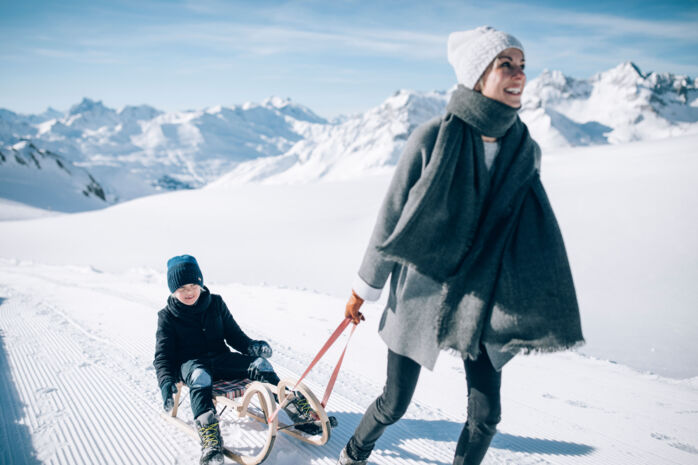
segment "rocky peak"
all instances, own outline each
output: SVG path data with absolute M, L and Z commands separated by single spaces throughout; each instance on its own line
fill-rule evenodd
M 119 113 L 119 117 L 123 120 L 132 120 L 141 121 L 150 120 L 162 114 L 162 112 L 150 106 L 146 105 L 140 105 L 136 106 L 128 105 L 123 108 Z
M 99 114 L 112 112 L 113 114 L 114 110 L 110 109 L 103 105 L 102 101 L 95 101 L 85 97 L 81 102 L 71 107 L 68 114 L 71 115 L 85 114 L 86 113 Z

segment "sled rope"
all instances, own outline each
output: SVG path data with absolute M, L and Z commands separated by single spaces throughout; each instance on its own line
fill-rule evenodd
M 340 324 L 323 346 L 291 390 L 295 391 L 298 386 L 315 365 L 324 355 L 344 331 L 348 325 L 352 323 L 351 318 L 346 317 Z M 357 325 L 354 324 L 338 361 L 326 387 L 321 404 L 323 408 L 326 406 L 333 388 L 349 343 Z M 276 409 L 266 422 L 272 422 L 282 408 L 288 404 L 290 396 L 287 396 L 282 403 L 278 405 Z

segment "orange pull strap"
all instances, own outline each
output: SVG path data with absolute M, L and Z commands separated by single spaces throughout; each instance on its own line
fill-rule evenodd
M 316 364 L 324 355 L 344 331 L 348 325 L 353 321 L 349 318 L 345 318 L 336 329 L 323 346 L 291 390 L 295 390 L 301 382 Z M 350 339 L 357 325 L 354 325 L 343 351 L 331 376 L 325 391 L 321 404 L 324 408 L 328 401 L 337 377 Z M 280 404 L 266 422 L 272 422 L 279 412 L 288 402 L 289 397 L 285 397 L 287 398 Z

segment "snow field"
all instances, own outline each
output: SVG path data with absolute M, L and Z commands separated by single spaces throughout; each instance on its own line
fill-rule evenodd
M 2 390 L 13 389 L 22 409 L 2 404 L 3 424 L 13 433 L 0 435 L 0 448 L 18 455 L 0 455 L 3 463 L 39 463 L 21 459 L 16 444 L 30 439 L 35 458 L 43 463 L 194 463 L 198 457 L 198 444 L 160 418 L 161 400 L 152 364 L 157 310 L 164 304 L 167 293 L 163 275 L 142 268 L 114 274 L 87 267 L 44 265 L 0 259 L 0 328 L 7 366 L 2 368 Z M 698 464 L 698 439 L 694 430 L 698 414 L 698 387 L 694 380 L 677 381 L 637 372 L 623 366 L 566 352 L 561 354 L 518 357 L 503 372 L 503 419 L 485 463 L 489 465 L 512 464 Z M 310 291 L 209 282 L 212 292 L 220 293 L 248 335 L 267 339 L 275 350 L 271 361 L 282 376 L 298 376 L 342 318 L 343 300 Z M 434 372 L 423 371 L 413 403 L 404 419 L 386 431 L 369 463 L 392 465 L 449 464 L 465 414 L 465 386 L 461 361 L 443 354 Z M 333 464 L 368 403 L 380 392 L 384 378 L 386 348 L 375 332 L 381 306 L 375 303 L 366 307 L 367 321 L 357 328 L 327 411 L 341 422 L 326 447 L 317 448 L 280 435 L 266 464 Z M 320 396 L 338 356 L 346 334 L 310 374 L 308 384 Z M 224 421 L 226 443 L 248 447 L 252 438 Z
M 344 303 L 390 177 L 378 176 L 343 182 L 312 183 L 292 186 L 215 184 L 199 190 L 147 197 L 98 211 L 56 216 L 9 202 L 0 202 L 0 218 L 18 220 L 0 223 L 0 464 L 49 463 L 145 463 L 196 463 L 198 444 L 160 418 L 161 400 L 152 365 L 156 314 L 167 298 L 164 268 L 167 257 L 188 252 L 200 259 L 207 285 L 222 296 L 248 335 L 269 340 L 275 352 L 272 362 L 282 376 L 299 376 L 343 316 Z M 484 464 L 488 465 L 647 464 L 698 464 L 698 327 L 695 323 L 698 268 L 698 209 L 696 135 L 668 140 L 562 151 L 544 156 L 542 177 L 563 231 L 578 292 L 587 345 L 575 352 L 518 357 L 505 367 L 503 378 L 503 419 Z M 400 465 L 449 464 L 466 414 L 466 390 L 462 362 L 443 353 L 433 373 L 424 370 L 406 418 L 389 428 L 379 443 L 370 463 Z M 341 422 L 327 445 L 319 449 L 279 435 L 268 463 L 273 465 L 332 464 L 370 402 L 382 391 L 387 350 L 376 332 L 383 302 L 365 306 L 366 321 L 357 328 L 327 410 Z M 320 396 L 339 355 L 341 340 L 309 376 L 308 384 Z M 227 442 L 248 448 L 255 438 L 225 421 Z
M 579 298 L 586 345 L 580 349 L 582 353 L 670 377 L 685 378 L 698 376 L 698 326 L 694 322 L 694 310 L 698 304 L 698 242 L 698 193 L 696 186 L 698 135 L 665 140 L 613 146 L 583 148 L 547 154 L 543 157 L 542 177 L 562 229 Z M 0 256 L 49 264 L 93 266 L 105 271 L 122 272 L 133 267 L 144 267 L 163 273 L 167 257 L 190 252 L 202 263 L 207 281 L 256 285 L 261 283 L 290 288 L 312 290 L 346 299 L 390 177 L 378 176 L 349 181 L 287 185 L 234 185 L 217 183 L 203 189 L 146 197 L 98 211 L 21 221 L 0 221 Z
M 25 204 L 2 198 L 0 201 L 0 221 L 18 220 L 38 218 L 44 216 L 50 216 L 57 215 L 57 213 L 29 206 Z

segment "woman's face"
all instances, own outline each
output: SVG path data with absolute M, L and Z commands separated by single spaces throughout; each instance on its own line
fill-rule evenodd
M 182 303 L 186 305 L 194 305 L 197 301 L 201 293 L 201 287 L 197 284 L 188 284 L 179 288 L 174 292 L 174 296 Z
M 525 59 L 522 52 L 518 49 L 514 48 L 509 48 L 500 53 L 485 73 L 480 89 L 481 93 L 485 96 L 510 106 L 517 108 L 521 106 L 521 97 L 526 81 L 526 77 L 524 71 L 525 63 Z

